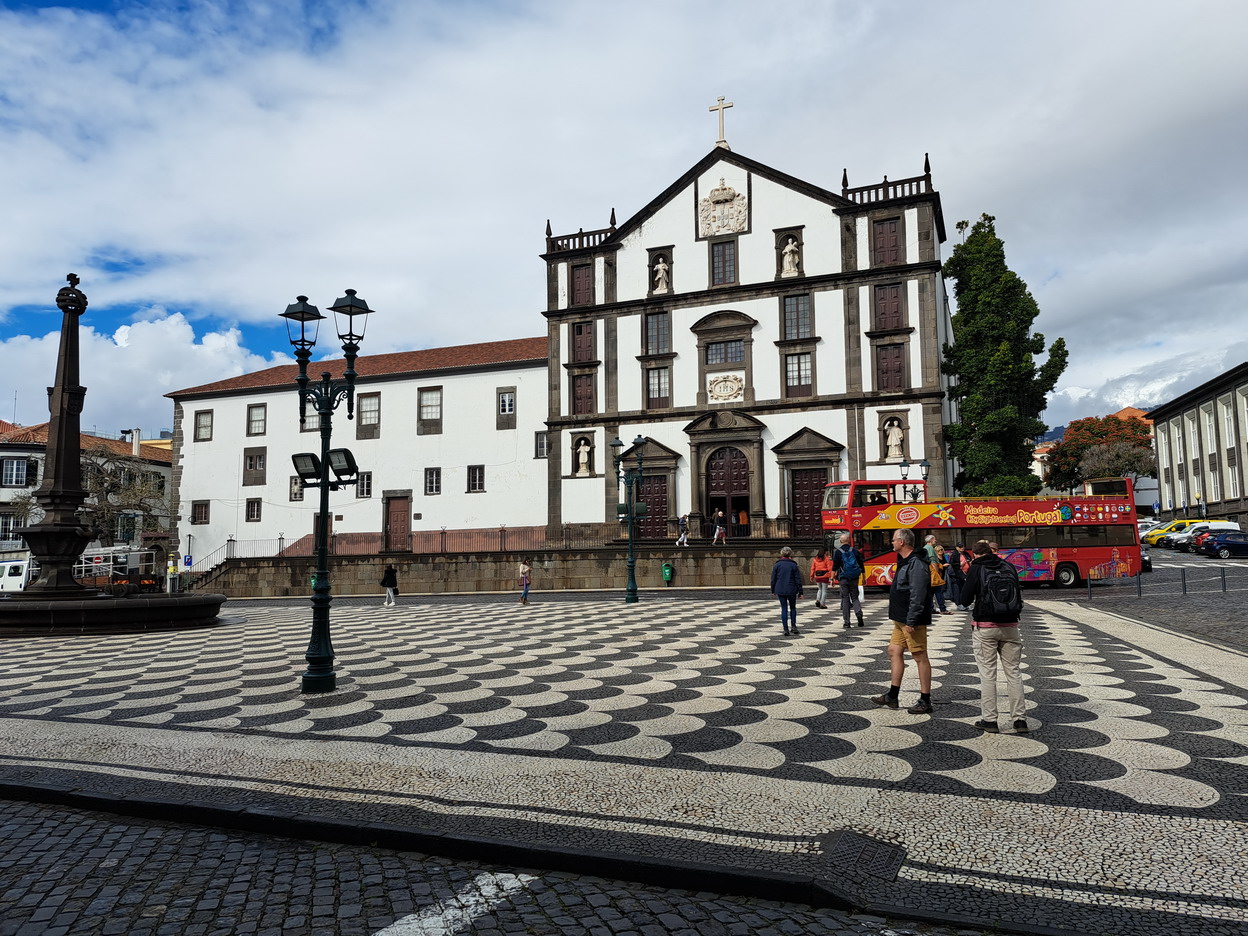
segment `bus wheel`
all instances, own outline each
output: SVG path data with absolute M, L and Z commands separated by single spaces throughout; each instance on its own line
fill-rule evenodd
M 1077 586 L 1080 580 L 1078 569 L 1075 565 L 1069 564 L 1062 564 L 1057 569 L 1055 573 L 1055 583 L 1058 587 L 1069 588 Z

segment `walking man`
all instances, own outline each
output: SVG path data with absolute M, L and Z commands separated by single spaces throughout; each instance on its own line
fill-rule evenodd
M 975 657 L 980 676 L 981 718 L 974 726 L 986 732 L 998 733 L 998 697 L 997 676 L 998 662 L 1005 676 L 1010 716 L 1015 732 L 1026 732 L 1030 729 L 1024 716 L 1025 706 L 1020 669 L 1022 646 L 1018 626 L 1022 605 L 1021 589 L 1015 567 L 994 553 L 988 541 L 980 540 L 971 548 L 975 555 L 960 596 L 961 605 L 972 605 L 972 632 Z
M 387 565 L 380 583 L 386 594 L 386 598 L 383 604 L 386 607 L 394 607 L 396 604 L 397 590 L 397 571 L 394 565 Z
M 688 547 L 689 522 L 689 518 L 687 513 L 680 515 L 678 522 L 678 538 L 676 541 L 676 546 Z
M 865 569 L 865 560 L 862 552 L 853 546 L 850 534 L 846 533 L 840 536 L 838 549 L 833 552 L 833 566 L 839 583 L 840 607 L 843 619 L 843 628 L 850 628 L 850 613 L 852 609 L 855 614 L 858 628 L 865 626 L 859 595 L 859 584 Z
M 917 549 L 913 529 L 898 529 L 893 534 L 892 545 L 898 556 L 889 593 L 889 615 L 893 625 L 888 651 L 890 662 L 891 685 L 887 692 L 871 699 L 875 704 L 895 708 L 899 707 L 899 695 L 905 667 L 904 654 L 908 649 L 918 672 L 920 688 L 919 701 L 907 710 L 911 714 L 928 714 L 932 713 L 931 694 L 931 666 L 927 651 L 927 630 L 932 618 L 932 611 L 929 603 L 930 575 L 926 552 Z
M 796 599 L 804 594 L 799 565 L 792 558 L 792 549 L 786 546 L 781 549 L 780 558 L 772 568 L 770 590 L 779 600 L 781 611 L 781 621 L 784 635 L 799 635 L 796 620 Z
M 723 509 L 717 509 L 713 515 L 712 522 L 714 531 L 711 546 L 719 542 L 727 546 L 726 535 L 727 520 Z

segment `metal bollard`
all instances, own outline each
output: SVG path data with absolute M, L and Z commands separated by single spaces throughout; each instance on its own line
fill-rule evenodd
M 1181 591 L 1182 595 L 1187 595 L 1186 568 L 1180 568 L 1181 582 Z
M 1137 597 L 1142 597 L 1142 573 L 1138 573 L 1135 577 L 1136 581 L 1136 591 Z
M 1087 587 L 1087 596 L 1090 601 L 1092 597 L 1092 580 L 1090 576 L 1086 579 Z
M 1220 569 L 1221 577 L 1221 591 L 1226 594 L 1227 588 L 1226 567 L 1222 566 Z

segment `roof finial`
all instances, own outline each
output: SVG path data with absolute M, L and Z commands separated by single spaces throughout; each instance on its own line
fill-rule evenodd
M 718 111 L 719 125 L 719 137 L 715 145 L 722 148 L 730 150 L 730 148 L 726 141 L 724 127 L 724 111 L 734 106 L 732 102 L 725 103 L 725 99 L 722 95 L 717 98 L 717 104 L 708 108 L 709 111 Z
M 611 210 L 609 226 L 613 229 L 617 226 L 616 213 L 614 207 Z
M 924 168 L 924 172 L 926 175 L 930 175 L 931 171 L 929 154 L 925 152 Z
M 843 196 L 847 194 L 848 190 L 848 182 L 847 169 L 843 167 L 842 185 L 843 193 L 842 191 Z
M 545 236 L 549 238 L 552 236 L 552 229 L 550 219 L 547 219 L 545 232 Z

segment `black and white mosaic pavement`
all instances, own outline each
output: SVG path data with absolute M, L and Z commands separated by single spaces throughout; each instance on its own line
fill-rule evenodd
M 906 844 L 911 859 L 903 876 L 917 893 L 959 913 L 975 909 L 970 886 L 1036 902 L 1164 913 L 1195 912 L 1208 920 L 1248 921 L 1248 904 L 1220 868 L 1248 845 L 1244 821 L 1248 774 L 1248 714 L 1244 691 L 1226 675 L 1248 659 L 1204 642 L 1176 647 L 1150 633 L 1089 625 L 1089 612 L 1065 603 L 1034 602 L 1025 622 L 1029 734 L 984 735 L 970 724 L 978 717 L 978 680 L 963 615 L 941 617 L 930 633 L 936 712 L 930 717 L 875 707 L 869 699 L 887 684 L 887 623 L 882 600 L 868 603 L 868 627 L 843 630 L 836 614 L 802 607 L 802 636 L 782 637 L 772 601 L 559 601 L 525 607 L 474 603 L 426 605 L 417 600 L 393 610 L 357 603 L 333 608 L 340 689 L 324 696 L 300 696 L 297 685 L 310 620 L 306 605 L 251 610 L 240 623 L 191 632 L 3 641 L 0 718 L 17 733 L 53 723 L 84 746 L 94 725 L 111 739 L 182 737 L 181 746 L 218 752 L 190 782 L 223 783 L 235 755 L 271 756 L 286 743 L 331 742 L 341 763 L 385 762 L 387 780 L 360 771 L 324 779 L 346 803 L 364 786 L 394 797 L 405 783 L 417 794 L 439 770 L 490 771 L 477 774 L 475 812 L 505 823 L 516 804 L 566 809 L 578 835 L 593 827 L 646 848 L 629 835 L 682 837 L 688 848 L 727 838 L 773 855 L 817 852 L 818 829 L 855 828 Z M 1201 874 L 1181 885 L 1157 858 L 1190 863 L 1200 851 Z M 47 755 L 0 757 L 0 766 L 64 766 Z M 902 702 L 918 692 L 910 669 Z M 662 805 L 659 790 L 684 792 Z M 880 897 L 905 903 L 905 890 Z M 699 805 L 698 790 L 716 803 Z

